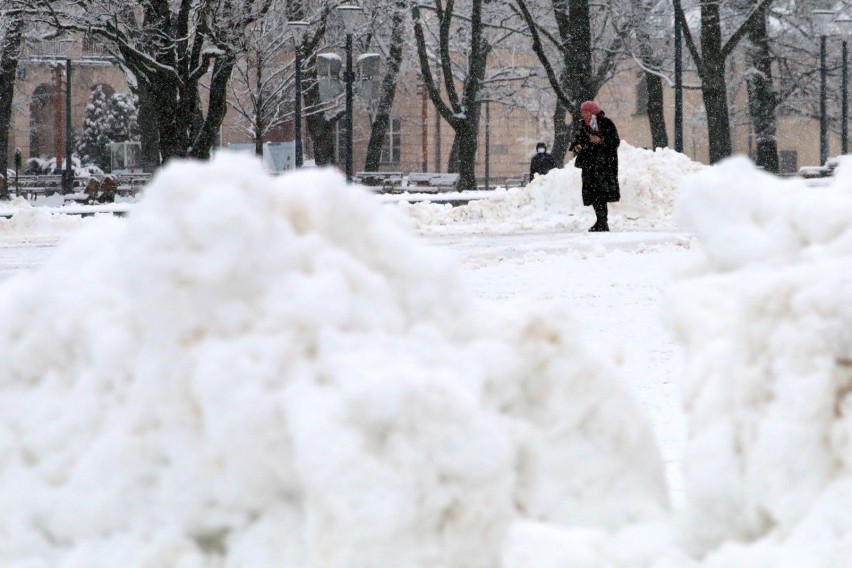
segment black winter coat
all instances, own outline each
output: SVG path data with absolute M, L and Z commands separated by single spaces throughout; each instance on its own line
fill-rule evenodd
M 530 182 L 534 178 L 534 174 L 545 175 L 551 170 L 557 167 L 556 161 L 550 153 L 544 152 L 546 153 L 536 153 L 533 157 L 530 164 Z
M 576 154 L 575 166 L 582 169 L 582 192 L 583 204 L 587 206 L 599 203 L 616 202 L 620 200 L 620 189 L 618 179 L 618 157 L 617 150 L 620 144 L 620 138 L 614 123 L 601 112 L 597 116 L 598 132 L 594 132 L 582 120 L 578 131 L 570 147 Z M 601 137 L 601 143 L 593 144 L 590 138 L 593 133 Z M 577 152 L 576 146 L 582 147 L 581 151 Z

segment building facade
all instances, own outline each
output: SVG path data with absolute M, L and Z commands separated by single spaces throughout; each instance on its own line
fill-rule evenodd
M 65 119 L 67 77 L 66 66 L 71 65 L 71 122 L 74 133 L 80 134 L 93 89 L 100 85 L 108 92 L 125 92 L 129 90 L 125 75 L 96 44 L 85 41 L 52 40 L 27 47 L 19 66 L 9 150 L 10 161 L 16 148 L 20 147 L 23 157 L 64 157 L 66 140 Z M 400 82 L 382 155 L 380 170 L 405 173 L 417 171 L 445 172 L 455 135 L 448 124 L 440 119 L 415 78 L 403 77 Z M 480 141 L 476 165 L 477 177 L 484 178 L 487 168 L 492 180 L 524 176 L 537 141 L 552 143 L 552 106 L 530 97 L 524 103 L 513 106 L 490 103 L 486 119 L 485 106 L 480 123 Z M 629 70 L 619 74 L 602 88 L 598 100 L 619 129 L 623 139 L 636 147 L 649 147 L 651 143 L 650 129 L 644 107 L 642 81 L 635 71 Z M 819 121 L 780 115 L 778 127 L 779 152 L 783 171 L 792 172 L 804 165 L 816 165 L 819 161 Z M 688 90 L 685 95 L 684 153 L 693 159 L 706 163 L 708 154 L 706 128 L 700 91 Z M 370 118 L 367 106 L 356 97 L 353 128 L 354 170 L 362 170 L 369 136 Z M 230 109 L 221 132 L 221 145 L 252 142 L 236 113 Z M 733 120 L 733 142 L 735 153 L 750 155 L 754 145 L 747 120 Z M 267 137 L 267 142 L 287 142 L 292 140 L 294 130 L 291 122 L 272 130 Z M 673 137 L 673 89 L 666 89 L 666 121 L 671 141 Z M 345 164 L 342 124 L 337 137 L 337 163 Z M 839 136 L 831 134 L 830 155 L 839 153 Z M 306 160 L 312 159 L 311 138 L 306 135 L 304 144 Z M 738 108 L 748 108 L 743 93 L 734 93 Z

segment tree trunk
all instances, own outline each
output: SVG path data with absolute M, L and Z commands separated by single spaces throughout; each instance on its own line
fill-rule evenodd
M 747 77 L 750 114 L 756 138 L 756 164 L 767 171 L 774 173 L 779 173 L 779 163 L 776 115 L 777 97 L 773 89 L 772 63 L 773 57 L 769 47 L 767 27 L 767 10 L 763 9 L 760 17 L 754 20 L 749 28 L 750 47 L 747 51 L 747 57 L 751 70 Z
M 663 81 L 661 77 L 652 73 L 645 73 L 648 97 L 646 107 L 652 139 L 653 148 L 663 148 L 668 146 L 668 139 L 664 111 L 664 96 Z
M 657 54 L 658 47 L 652 37 L 651 30 L 655 24 L 653 20 L 654 4 L 645 0 L 633 0 L 631 7 L 632 19 L 636 34 L 642 65 L 645 70 L 643 74 L 647 92 L 647 97 L 645 110 L 648 118 L 653 148 L 668 147 L 668 139 L 664 111 L 664 90 L 662 78 L 651 70 L 659 70 L 662 66 L 662 58 Z
M 344 115 L 343 110 L 328 118 L 326 111 L 311 114 L 304 118 L 306 130 L 312 139 L 313 145 L 314 159 L 316 166 L 325 166 L 337 164 L 336 145 L 336 126 Z M 309 84 L 308 88 L 303 90 L 304 108 L 311 108 L 319 106 L 321 102 L 317 77 L 317 68 L 315 59 L 313 56 L 302 73 L 303 83 Z
M 700 54 L 692 35 L 686 17 L 679 3 L 675 2 L 675 17 L 686 41 L 686 45 L 698 67 L 700 77 L 702 81 L 702 93 L 708 125 L 709 153 L 710 163 L 716 163 L 732 154 L 732 149 L 725 66 L 726 60 L 757 18 L 766 16 L 761 12 L 768 9 L 773 0 L 754 0 L 745 4 L 751 10 L 748 17 L 739 27 L 735 27 L 728 40 L 723 45 L 720 18 L 720 8 L 718 0 L 700 0 L 701 20 L 701 49 Z
M 419 5 L 413 2 L 412 9 L 419 62 L 424 83 L 434 106 L 456 133 L 447 171 L 460 174 L 456 188 L 460 191 L 476 188 L 475 165 L 479 118 L 481 104 L 480 100 L 487 62 L 491 49 L 484 36 L 482 18 L 483 0 L 472 0 L 469 20 L 470 41 L 467 59 L 467 72 L 462 85 L 462 94 L 458 93 L 451 71 L 454 65 L 453 55 L 450 51 L 450 30 L 454 11 L 451 2 L 441 14 L 438 57 L 443 70 L 444 88 L 448 102 L 444 101 L 431 71 Z
M 210 153 L 217 135 L 227 112 L 228 105 L 227 100 L 227 87 L 235 62 L 234 58 L 227 58 L 219 57 L 214 65 L 209 92 L 209 97 L 206 116 L 198 115 L 202 120 L 199 131 L 192 141 L 191 149 L 189 153 L 190 157 L 206 160 L 210 158 Z M 194 87 L 194 93 L 199 92 L 197 83 Z
M 458 191 L 477 188 L 475 173 L 476 158 L 478 146 L 478 116 L 476 124 L 469 127 L 463 127 L 455 130 L 455 136 L 448 165 L 448 173 L 458 173 L 460 177 L 457 184 Z M 476 109 L 478 115 L 479 107 Z
M 261 135 L 259 130 L 255 130 L 253 138 L 254 138 L 255 154 L 257 157 L 262 158 L 263 154 L 263 136 Z M 257 114 L 255 121 L 255 127 L 256 129 L 262 126 L 263 119 Z
M 568 147 L 571 141 L 571 126 L 565 123 L 565 119 L 568 114 L 566 107 L 561 102 L 557 101 L 553 117 L 554 133 L 554 140 L 551 153 L 558 165 L 564 164 L 566 154 L 569 148 Z
M 536 24 L 523 0 L 516 0 L 523 13 L 533 37 L 533 49 L 547 72 L 553 89 L 557 96 L 556 108 L 553 114 L 554 137 L 552 154 L 558 164 L 564 163 L 566 154 L 574 132 L 574 125 L 581 122 L 580 105 L 585 101 L 594 99 L 611 64 L 605 62 L 596 74 L 592 69 L 592 41 L 591 18 L 589 10 L 589 0 L 567 0 L 553 1 L 553 13 L 561 42 L 562 69 L 557 78 L 543 49 L 535 28 Z M 571 125 L 565 125 L 565 116 L 571 114 Z
M 732 155 L 732 149 L 726 81 L 724 73 L 724 61 L 712 62 L 705 55 L 705 66 L 708 70 L 702 80 L 702 93 L 707 119 L 708 128 L 709 160 L 712 165 Z
M 265 126 L 264 124 L 263 109 L 265 104 L 263 91 L 262 87 L 263 83 L 263 62 L 258 49 L 255 65 L 255 76 L 257 88 L 257 100 L 254 106 L 254 133 L 255 155 L 262 158 L 263 154 L 263 139 Z
M 554 2 L 554 11 L 561 39 L 566 47 L 563 51 L 563 71 L 561 75 L 563 91 L 571 103 L 567 109 L 572 118 L 572 136 L 574 132 L 573 125 L 579 124 L 582 119 L 580 108 L 581 102 L 594 99 L 597 93 L 592 70 L 591 41 L 591 24 L 589 0 L 567 0 L 568 12 L 556 8 L 556 5 L 565 3 Z
M 307 125 L 313 141 L 314 157 L 316 166 L 327 166 L 337 164 L 335 132 L 336 134 L 335 124 L 339 124 L 339 120 L 331 121 L 325 120 L 324 116 L 321 114 L 312 115 L 307 118 Z
M 146 83 L 140 81 L 135 91 L 139 102 L 137 119 L 139 124 L 143 171 L 152 173 L 160 166 L 160 152 L 158 119 L 155 100 L 151 94 Z
M 722 51 L 722 33 L 719 14 L 719 6 L 717 0 L 701 0 L 701 30 L 702 62 L 701 68 L 702 92 L 708 125 L 709 159 L 712 165 L 732 155 L 731 137 L 725 68 L 725 57 Z
M 22 42 L 23 20 L 15 17 L 9 22 L 5 36 L 0 39 L 0 81 L 0 175 L 2 175 L 2 183 L 0 183 L 0 199 L 9 199 L 10 180 L 7 179 L 9 134 L 12 120 L 12 107 L 20 47 Z
M 385 141 L 390 120 L 390 112 L 393 106 L 396 90 L 398 76 L 402 61 L 404 41 L 404 11 L 408 2 L 398 1 L 394 5 L 389 55 L 387 62 L 388 68 L 382 82 L 381 92 L 375 119 L 373 120 L 364 168 L 365 171 L 378 171 L 380 165 L 381 151 Z

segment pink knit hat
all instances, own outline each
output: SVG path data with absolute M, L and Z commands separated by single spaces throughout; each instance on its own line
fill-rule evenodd
M 598 115 L 602 110 L 598 104 L 594 101 L 589 100 L 584 102 L 580 105 L 580 111 L 588 111 L 594 115 Z

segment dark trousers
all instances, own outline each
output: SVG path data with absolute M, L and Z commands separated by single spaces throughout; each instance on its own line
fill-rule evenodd
M 600 201 L 592 204 L 597 218 L 595 225 L 601 228 L 608 228 L 608 207 L 606 201 Z

